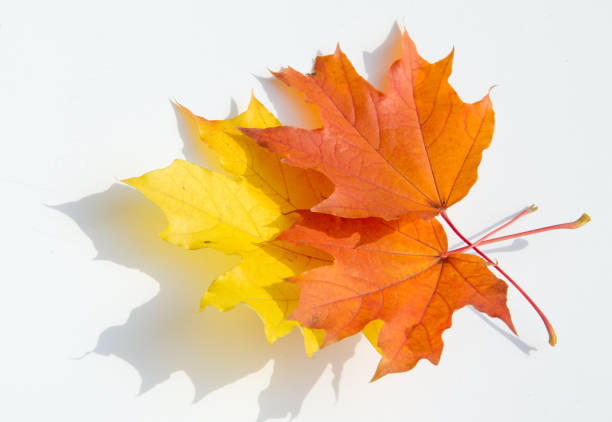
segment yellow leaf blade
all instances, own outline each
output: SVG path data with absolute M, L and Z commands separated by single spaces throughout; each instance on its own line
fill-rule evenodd
M 256 311 L 262 320 L 267 339 L 271 344 L 288 333 L 300 323 L 286 319 L 298 304 L 300 289 L 296 284 L 284 281 L 284 279 L 319 266 L 328 264 L 332 261 L 326 254 L 309 247 L 291 245 L 281 242 L 269 242 L 254 250 L 244 253 L 242 263 L 226 273 L 213 282 L 201 301 L 201 309 L 212 305 L 225 312 L 241 303 L 247 304 Z M 310 356 L 319 348 L 324 338 L 323 331 L 303 328 L 306 352 Z
M 162 209 L 168 220 L 168 226 L 159 236 L 171 243 L 191 249 L 211 247 L 226 253 L 238 253 L 242 259 L 240 264 L 213 282 L 201 301 L 201 308 L 212 305 L 223 311 L 231 309 L 241 302 L 249 305 L 262 319 L 267 340 L 271 343 L 284 336 L 297 326 L 304 333 L 305 349 L 309 356 L 319 348 L 324 338 L 324 331 L 301 327 L 297 321 L 288 321 L 288 317 L 295 307 L 299 298 L 299 286 L 283 280 L 303 271 L 331 263 L 331 258 L 326 253 L 309 247 L 296 246 L 273 240 L 279 233 L 290 226 L 296 217 L 283 215 L 277 203 L 260 190 L 255 188 L 242 177 L 233 178 L 216 173 L 182 160 L 175 160 L 170 166 L 123 181 L 138 190 Z
M 183 160 L 175 160 L 169 167 L 147 173 L 142 176 L 123 181 L 136 188 L 165 212 L 169 225 L 160 236 L 169 242 L 190 249 L 205 247 L 211 247 L 227 253 L 238 253 L 254 249 L 256 244 L 272 239 L 282 230 L 290 226 L 293 220 L 281 214 L 277 205 L 265 195 L 240 180 L 235 180 L 199 167 Z
M 377 319 L 379 320 L 374 320 L 368 323 L 362 330 L 362 332 L 375 349 L 382 355 L 383 353 L 378 344 L 378 340 L 380 332 L 384 324 L 383 320 Z

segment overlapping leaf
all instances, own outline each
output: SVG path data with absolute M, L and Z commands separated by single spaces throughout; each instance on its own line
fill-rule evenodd
M 388 93 L 382 94 L 356 72 L 349 60 L 338 48 L 333 55 L 317 57 L 313 73 L 304 75 L 291 68 L 275 74 L 280 80 L 304 93 L 306 100 L 318 106 L 324 127 L 315 131 L 283 126 L 265 129 L 242 129 L 245 133 L 270 149 L 286 157 L 287 162 L 298 167 L 319 170 L 335 183 L 334 193 L 311 210 L 351 218 L 372 216 L 393 220 L 411 212 L 416 212 L 428 219 L 463 198 L 477 179 L 477 168 L 484 149 L 488 147 L 493 133 L 494 115 L 488 95 L 476 103 L 468 104 L 462 101 L 448 82 L 451 71 L 453 54 L 435 63 L 429 63 L 419 56 L 411 39 L 404 33 L 402 37 L 403 56 L 390 68 Z
M 474 184 L 482 154 L 491 141 L 495 118 L 488 95 L 471 105 L 462 101 L 449 83 L 453 54 L 432 64 L 419 56 L 407 33 L 402 34 L 402 56 L 390 67 L 388 92 L 382 94 L 357 73 L 339 47 L 333 55 L 317 57 L 313 73 L 304 75 L 290 68 L 275 74 L 280 80 L 304 93 L 306 100 L 319 107 L 323 127 L 314 131 L 284 126 L 253 97 L 247 111 L 233 119 L 212 121 L 195 115 L 183 106 L 176 105 L 200 138 L 216 153 L 225 174 L 218 174 L 177 159 L 171 166 L 126 181 L 162 208 L 170 224 L 161 236 L 171 243 L 189 248 L 212 247 L 241 257 L 241 263 L 214 281 L 201 300 L 201 308 L 211 305 L 226 311 L 245 302 L 261 316 L 270 343 L 299 325 L 303 330 L 307 354 L 362 331 L 382 355 L 374 380 L 389 373 L 409 370 L 424 358 L 437 365 L 443 348 L 442 334 L 451 324 L 453 312 L 469 304 L 514 329 L 506 303 L 508 286 L 493 275 L 484 259 L 460 252 L 471 247 L 490 263 L 494 262 L 473 245 L 448 253 L 446 236 L 435 216 L 463 198 Z M 534 306 L 553 335 L 552 328 L 538 308 Z M 443 212 L 450 227 L 466 241 Z M 495 266 L 511 283 L 516 284 L 504 271 Z M 579 222 L 558 227 L 576 228 Z
M 221 310 L 229 310 L 241 302 L 250 305 L 262 318 L 267 338 L 271 342 L 285 335 L 299 324 L 285 319 L 295 307 L 299 296 L 299 287 L 283 279 L 331 261 L 327 254 L 311 247 L 297 246 L 274 240 L 277 235 L 295 221 L 295 217 L 289 214 L 297 205 L 310 207 L 331 190 L 330 183 L 326 178 L 312 170 L 294 169 L 280 162 L 279 157 L 259 146 L 236 129 L 236 123 L 246 126 L 263 127 L 279 123 L 259 102 L 253 98 L 247 111 L 230 121 L 210 121 L 194 115 L 182 106 L 184 116 L 195 121 L 201 137 L 218 153 L 224 166 L 234 177 L 218 174 L 179 159 L 167 168 L 124 181 L 138 189 L 165 212 L 170 224 L 160 236 L 171 243 L 191 249 L 206 247 L 212 247 L 226 253 L 239 254 L 242 259 L 240 264 L 213 282 L 201 301 L 201 309 L 212 304 Z M 306 351 L 309 355 L 318 349 L 322 336 L 321 330 L 304 329 Z
M 223 120 L 209 120 L 195 115 L 185 107 L 178 105 L 184 118 L 192 122 L 200 139 L 208 145 L 219 159 L 222 165 L 229 173 L 243 177 L 250 185 L 261 190 L 264 194 L 277 203 L 284 214 L 298 209 L 309 209 L 329 196 L 333 190 L 333 185 L 327 178 L 317 171 L 301 169 L 282 162 L 279 155 L 260 146 L 252 139 L 242 133 L 238 128 L 266 128 L 280 126 L 280 122 L 253 95 L 247 110 L 233 119 Z
M 434 363 L 438 363 L 443 347 L 442 332 L 450 326 L 453 312 L 469 303 L 480 311 L 502 320 L 515 331 L 506 304 L 507 285 L 492 274 L 483 260 L 473 255 L 463 254 L 447 254 L 447 238 L 441 226 L 436 220 L 423 220 L 411 214 L 393 222 L 373 218 L 363 219 L 346 219 L 323 214 L 302 212 L 303 220 L 281 234 L 280 239 L 300 245 L 315 246 L 335 256 L 334 264 L 307 271 L 292 278 L 301 288 L 300 303 L 292 315 L 305 326 L 326 330 L 324 346 L 357 333 L 373 321 L 382 320 L 384 324 L 377 324 L 377 328 L 368 332 L 383 356 L 373 379 L 389 373 L 409 370 L 421 359 L 425 358 Z

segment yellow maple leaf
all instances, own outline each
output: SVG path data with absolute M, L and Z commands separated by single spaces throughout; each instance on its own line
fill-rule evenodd
M 258 313 L 264 322 L 264 328 L 267 339 L 271 343 L 289 333 L 294 327 L 299 326 L 304 335 L 306 353 L 310 356 L 318 350 L 324 338 L 324 330 L 302 328 L 297 321 L 290 321 L 286 319 L 298 304 L 300 289 L 296 284 L 284 281 L 284 279 L 319 266 L 330 264 L 332 260 L 319 250 L 292 245 L 277 241 L 263 243 L 258 249 L 243 254 L 241 263 L 214 281 L 201 300 L 201 309 L 212 305 L 223 311 L 230 310 L 240 303 L 246 303 Z
M 124 182 L 138 189 L 149 199 L 158 205 L 166 215 L 169 225 L 159 236 L 173 244 L 190 249 L 212 247 L 226 253 L 240 253 L 253 250 L 257 244 L 274 238 L 281 231 L 289 227 L 293 221 L 291 217 L 282 215 L 277 205 L 261 192 L 252 188 L 244 181 L 232 179 L 183 160 L 175 160 L 171 165 L 163 169 L 151 171 L 139 177 L 124 180 Z
M 296 306 L 299 298 L 299 287 L 283 279 L 331 262 L 331 258 L 325 253 L 313 248 L 288 244 L 274 240 L 278 234 L 292 225 L 296 218 L 290 212 L 302 208 L 309 208 L 331 192 L 333 186 L 325 177 L 314 171 L 292 168 L 281 162 L 278 156 L 262 148 L 239 131 L 236 127 L 252 127 L 263 128 L 279 124 L 277 119 L 253 97 L 247 111 L 230 120 L 210 121 L 193 114 L 187 109 L 177 104 L 184 117 L 195 123 L 199 135 L 216 153 L 229 176 L 216 173 L 182 160 L 177 160 L 167 168 L 153 171 L 140 177 L 124 180 L 161 208 L 167 216 L 169 226 L 159 235 L 170 243 L 192 249 L 211 247 L 227 253 L 241 255 L 241 263 L 213 282 L 201 301 L 201 309 L 212 305 L 223 311 L 231 309 L 240 303 L 245 303 L 255 310 L 262 319 L 266 336 L 270 343 L 287 334 L 296 326 L 300 327 L 304 335 L 306 353 L 310 356 L 319 348 L 324 336 L 324 331 L 301 327 L 296 321 L 288 321 L 287 317 Z

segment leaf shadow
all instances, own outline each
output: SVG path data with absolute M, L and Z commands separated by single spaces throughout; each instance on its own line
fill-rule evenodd
M 401 31 L 399 26 L 396 22 L 392 26 L 387 36 L 381 45 L 370 52 L 363 52 L 363 59 L 368 81 L 380 91 L 386 92 L 388 85 L 387 73 L 392 64 L 401 57 L 402 50 L 401 45 Z
M 262 86 L 267 96 L 274 108 L 274 113 L 283 125 L 293 126 L 308 129 L 316 129 L 322 127 L 322 123 L 319 112 L 318 106 L 305 101 L 303 94 L 295 89 L 288 86 L 274 76 L 263 76 L 253 75 Z
M 298 415 L 305 397 L 329 366 L 335 375 L 333 385 L 337 397 L 339 393 L 339 382 L 345 362 L 353 355 L 358 341 L 357 337 L 317 352 L 312 359 L 305 355 L 302 337 L 297 330 L 270 346 L 266 341 L 261 322 L 253 311 L 243 305 L 223 314 L 213 307 L 197 313 L 200 299 L 212 280 L 239 262 L 238 257 L 225 255 L 212 249 L 190 251 L 165 243 L 156 234 L 167 225 L 163 213 L 133 189 L 124 185 L 114 184 L 108 190 L 85 197 L 79 200 L 49 207 L 70 217 L 92 242 L 97 252 L 96 260 L 104 260 L 145 273 L 159 284 L 159 293 L 146 303 L 133 309 L 125 323 L 107 328 L 100 335 L 92 353 L 117 356 L 135 368 L 141 377 L 140 396 L 166 380 L 176 371 L 184 372 L 194 384 L 194 403 L 212 392 L 259 370 L 272 360 L 274 367 L 269 385 L 259 393 L 259 414 L 256 421 Z M 177 114 L 177 126 L 185 144 L 184 152 L 187 159 L 202 166 L 207 153 L 198 146 L 188 145 L 195 142 L 192 130 Z
M 474 308 L 470 307 L 471 311 L 475 314 L 489 326 L 516 346 L 523 354 L 528 355 L 533 351 L 537 351 L 536 348 L 526 343 L 518 337 L 512 333 L 505 330 L 496 325 L 490 318 L 478 311 Z

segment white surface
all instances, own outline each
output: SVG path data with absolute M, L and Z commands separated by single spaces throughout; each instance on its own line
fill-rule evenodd
M 611 198 L 610 73 L 611 8 L 609 2 L 382 1 L 226 2 L 73 2 L 58 1 L 4 1 L 0 6 L 0 185 L 4 228 L 1 245 L 3 289 L 1 297 L 0 420 L 127 421 L 261 421 L 294 416 L 296 421 L 380 420 L 449 421 L 595 421 L 610 420 L 611 368 L 609 243 Z M 210 281 L 234 260 L 210 251 L 186 252 L 156 238 L 165 221 L 156 207 L 115 181 L 166 165 L 179 156 L 199 162 L 195 147 L 182 141 L 168 98 L 174 98 L 208 118 L 225 118 L 233 98 L 241 112 L 247 105 L 251 89 L 287 123 L 297 123 L 277 85 L 265 80 L 268 70 L 288 65 L 308 72 L 316 52 L 330 53 L 338 41 L 359 70 L 377 80 L 386 61 L 383 47 L 395 20 L 407 28 L 425 59 L 436 60 L 457 47 L 452 82 L 464 100 L 479 99 L 492 84 L 497 124 L 492 147 L 485 153 L 478 182 L 466 199 L 449 211 L 463 231 L 473 234 L 535 201 L 541 209 L 515 228 L 521 229 L 571 220 L 587 210 L 594 221 L 579 231 L 549 233 L 528 239 L 527 248 L 493 253 L 549 315 L 559 334 L 559 346 L 550 349 L 542 323 L 513 289 L 509 299 L 520 342 L 468 308 L 456 313 L 439 367 L 422 361 L 413 371 L 368 384 L 378 358 L 368 343 L 355 337 L 306 359 L 297 332 L 269 347 L 257 318 L 247 307 L 223 314 L 211 309 L 196 315 L 199 297 Z

